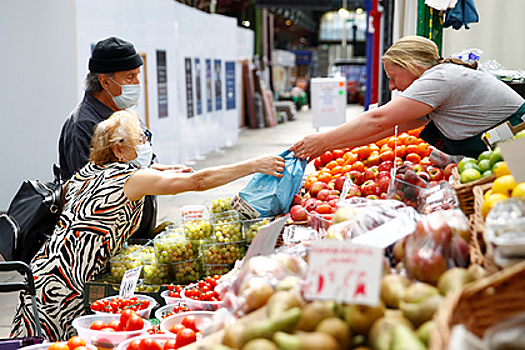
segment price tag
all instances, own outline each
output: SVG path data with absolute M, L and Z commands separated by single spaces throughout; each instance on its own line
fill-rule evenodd
M 119 296 L 122 298 L 129 298 L 133 296 L 135 291 L 136 287 L 142 268 L 142 266 L 140 266 L 126 271 L 121 282 Z
M 311 300 L 315 299 L 322 300 L 334 300 L 338 302 L 351 303 L 373 306 L 378 305 L 380 294 L 380 282 L 382 271 L 383 249 L 372 247 L 357 245 L 351 243 L 334 240 L 313 241 L 308 257 L 309 269 L 304 282 L 303 292 L 306 299 Z

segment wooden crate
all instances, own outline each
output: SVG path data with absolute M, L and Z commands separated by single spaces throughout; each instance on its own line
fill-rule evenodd
M 492 175 L 482 178 L 478 180 L 463 184 L 460 181 L 460 176 L 457 168 L 454 168 L 452 172 L 453 179 L 454 183 L 454 188 L 456 192 L 460 206 L 460 209 L 468 216 L 474 213 L 474 199 L 473 188 L 476 186 L 491 183 L 495 180 L 496 176 Z

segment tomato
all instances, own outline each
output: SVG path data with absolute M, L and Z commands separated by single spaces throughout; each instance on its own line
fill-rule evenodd
M 55 342 L 51 344 L 48 348 L 48 350 L 70 350 L 68 346 L 66 341 L 58 341 L 60 342 Z
M 173 349 L 177 349 L 178 347 L 175 339 L 169 339 L 164 343 L 163 350 Z
M 102 332 L 115 332 L 115 329 L 107 326 L 101 329 L 99 330 Z
M 120 320 L 112 320 L 106 325 L 109 327 L 115 330 L 116 331 L 120 331 L 122 326 Z
M 176 336 L 177 342 L 177 346 L 180 347 L 190 344 L 196 341 L 196 334 L 193 330 L 188 328 L 184 328 L 177 333 L 177 338 Z
M 326 164 L 333 160 L 333 156 L 331 152 L 330 151 L 326 151 L 325 153 L 320 156 L 320 159 L 323 164 Z
M 197 317 L 194 315 L 188 315 L 186 316 L 185 316 L 181 322 L 181 323 L 184 327 L 189 328 L 197 332 L 198 330 L 196 327 Z
M 90 329 L 93 330 L 100 330 L 105 327 L 106 327 L 106 323 L 105 322 L 101 320 L 96 320 L 98 321 L 94 321 L 90 326 Z
M 149 300 L 145 300 L 143 301 L 142 302 L 140 308 L 141 309 L 143 310 L 148 308 L 150 306 L 150 302 Z
M 171 333 L 178 334 L 179 331 L 185 328 L 186 327 L 181 324 L 174 324 L 176 325 L 172 325 L 169 330 Z
M 67 344 L 70 350 L 76 349 L 77 347 L 84 346 L 86 345 L 85 341 L 79 336 L 72 336 L 72 337 L 68 339 Z
M 314 167 L 317 169 L 321 168 L 324 164 L 321 161 L 319 157 L 316 157 L 313 162 Z
M 150 338 L 146 338 L 141 340 L 139 346 L 140 350 L 161 350 L 163 349 L 161 345 L 157 343 L 154 339 Z
M 121 313 L 120 318 L 120 323 L 123 327 L 124 326 L 128 323 L 127 322 L 132 315 L 136 314 L 136 312 L 130 309 L 127 309 Z
M 127 347 L 126 350 L 140 350 L 140 344 L 141 340 L 140 339 L 136 339 L 136 340 L 131 341 Z
M 124 329 L 128 331 L 140 330 L 144 328 L 144 322 L 142 318 L 136 314 L 135 315 L 131 315 L 128 320 Z
M 344 151 L 340 150 L 334 150 L 330 153 L 332 153 L 333 159 L 335 159 L 342 158 L 344 154 Z

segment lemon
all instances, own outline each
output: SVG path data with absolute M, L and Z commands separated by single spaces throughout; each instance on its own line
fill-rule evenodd
M 489 189 L 489 190 L 485 192 L 484 196 L 483 197 L 485 201 L 489 195 L 490 197 L 491 193 L 492 195 L 493 193 L 492 189 Z
M 516 186 L 512 191 L 511 195 L 512 197 L 516 197 L 525 196 L 525 182 L 521 182 L 516 185 Z
M 504 175 L 511 175 L 506 162 L 505 161 L 501 161 L 494 164 L 494 166 L 492 168 L 493 173 L 497 176 L 495 177 L 500 177 Z
M 505 195 L 500 193 L 494 193 L 492 194 L 491 194 L 485 199 L 481 209 L 481 213 L 484 219 L 487 215 L 495 204 L 500 201 L 508 198 L 509 197 Z
M 510 196 L 512 191 L 517 185 L 512 175 L 503 175 L 495 180 L 492 187 L 492 190 L 495 194 L 498 193 L 508 196 Z

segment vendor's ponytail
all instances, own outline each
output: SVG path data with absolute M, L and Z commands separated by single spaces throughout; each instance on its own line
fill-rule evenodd
M 442 64 L 445 63 L 450 63 L 467 67 L 468 68 L 475 69 L 475 71 L 478 67 L 478 62 L 476 61 L 472 62 L 474 63 L 469 63 L 462 60 L 458 58 L 452 57 L 448 57 L 446 58 L 440 57 L 437 62 L 436 65 Z

